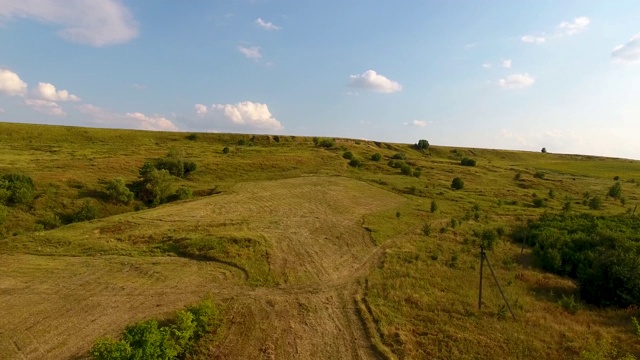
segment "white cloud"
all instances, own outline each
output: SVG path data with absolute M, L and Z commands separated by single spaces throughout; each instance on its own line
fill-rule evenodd
M 58 92 L 53 84 L 40 82 L 33 92 L 36 96 L 44 100 L 53 101 L 72 101 L 76 102 L 82 100 L 76 96 L 71 94 L 66 90 L 59 90 Z
M 512 65 L 512 60 L 510 59 L 505 59 L 507 60 L 502 60 L 501 65 L 503 68 L 510 69 Z
M 559 35 L 565 35 L 569 36 L 577 34 L 583 31 L 587 28 L 590 23 L 590 19 L 587 17 L 578 17 L 571 22 L 565 21 L 561 22 L 556 28 Z
M 487 69 L 492 67 L 492 64 L 490 63 L 483 63 L 482 66 L 483 68 Z
M 373 70 L 369 70 L 360 75 L 350 75 L 349 87 L 362 88 L 382 93 L 390 93 L 402 91 L 402 85 L 397 82 L 391 80 L 382 75 L 378 74 Z
M 207 107 L 205 105 L 201 104 L 197 104 L 195 105 L 196 113 L 199 115 L 203 115 L 207 113 L 208 111 Z
M 134 38 L 138 35 L 137 24 L 128 8 L 122 4 L 122 0 L 67 0 L 63 1 L 57 0 L 22 0 L 18 1 L 4 0 L 0 2 L 0 17 L 11 19 L 22 18 L 33 19 L 45 23 L 57 24 L 63 27 L 56 33 L 61 37 L 69 41 L 98 47 L 127 42 Z
M 179 129 L 169 120 L 164 117 L 157 115 L 148 116 L 139 112 L 135 112 L 123 114 L 112 112 L 90 104 L 84 104 L 76 107 L 77 110 L 92 117 L 93 121 L 109 127 L 128 128 L 132 128 L 144 130 L 167 131 L 179 131 Z
M 542 44 L 546 42 L 546 38 L 543 36 L 526 35 L 521 37 L 521 41 L 527 43 L 538 44 Z
M 626 64 L 640 64 L 640 34 L 635 34 L 629 41 L 622 45 L 617 46 L 613 49 L 611 54 L 613 62 L 617 63 Z
M 529 87 L 535 83 L 535 78 L 526 73 L 521 74 L 516 74 L 510 75 L 505 79 L 499 79 L 499 85 L 504 88 L 509 89 L 516 89 Z
M 24 96 L 27 90 L 27 84 L 23 81 L 20 78 L 17 74 L 7 69 L 0 69 L 0 93 L 10 96 Z
M 260 18 L 258 18 L 255 22 L 259 27 L 265 30 L 273 31 L 276 30 L 280 30 L 281 28 L 282 27 L 272 24 L 274 23 L 264 21 Z
M 138 127 L 144 130 L 150 130 L 173 131 L 178 131 L 178 128 L 169 120 L 163 117 L 156 115 L 151 116 L 147 116 L 142 113 L 138 112 L 132 113 L 126 113 L 126 118 L 133 120 L 138 122 Z
M 260 47 L 256 47 L 256 46 L 252 47 L 248 47 L 238 46 L 238 51 L 243 54 L 246 58 L 257 60 L 263 57 L 260 51 Z
M 267 104 L 258 103 L 254 103 L 250 101 L 246 101 L 235 104 L 214 104 L 208 108 L 201 104 L 196 104 L 195 107 L 197 114 L 202 117 L 206 116 L 212 118 L 215 122 L 230 123 L 233 125 L 265 130 L 279 131 L 284 128 L 281 124 L 269 111 Z
M 61 117 L 66 115 L 62 108 L 55 102 L 47 100 L 37 99 L 25 99 L 24 101 L 26 105 L 41 113 Z
M 425 127 L 427 125 L 426 121 L 418 120 L 413 120 L 412 125 L 414 126 L 421 127 Z

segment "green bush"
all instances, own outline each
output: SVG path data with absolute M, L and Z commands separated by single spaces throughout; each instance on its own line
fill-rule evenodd
M 109 182 L 106 186 L 106 191 L 108 195 L 110 200 L 115 202 L 127 204 L 134 200 L 134 194 L 127 187 L 124 180 L 121 178 L 117 178 Z
M 191 188 L 187 187 L 182 187 L 178 189 L 176 194 L 178 198 L 178 199 L 183 200 L 191 199 L 193 194 L 193 192 Z
M 155 320 L 148 320 L 126 327 L 121 340 L 99 339 L 90 350 L 90 355 L 97 360 L 114 360 L 119 359 L 133 360 L 191 358 L 188 354 L 192 351 L 195 344 L 200 338 L 217 330 L 222 325 L 222 319 L 220 311 L 211 301 L 207 300 L 201 303 L 176 312 L 174 321 L 162 326 Z
M 319 147 L 326 148 L 331 148 L 335 147 L 335 140 L 330 138 L 320 138 L 314 137 L 313 140 L 314 144 Z
M 424 223 L 422 228 L 422 232 L 425 236 L 429 236 L 431 233 L 432 229 L 430 224 L 428 224 Z
M 400 168 L 402 174 L 404 175 L 411 176 L 412 174 L 412 168 L 408 165 L 409 164 L 403 163 Z
M 93 205 L 91 201 L 87 199 L 83 201 L 83 204 L 77 212 L 73 214 L 72 218 L 73 222 L 77 222 L 88 221 L 95 219 L 99 216 L 99 212 L 97 206 Z
M 188 135 L 187 134 L 186 139 L 193 141 L 196 141 L 198 138 L 198 134 L 196 133 L 192 133 Z
M 519 171 L 518 174 L 517 172 L 514 176 L 514 180 L 516 181 L 519 181 L 520 180 L 522 175 L 521 174 Z
M 35 196 L 35 186 L 32 179 L 28 175 L 14 174 L 5 174 L 0 179 L 0 200 L 4 200 L 5 203 L 18 205 L 19 204 L 27 205 L 31 203 Z
M 540 208 L 546 206 L 546 203 L 544 199 L 542 198 L 537 197 L 533 199 L 533 206 L 536 208 Z
M 417 178 L 420 178 L 422 174 L 422 170 L 420 169 L 416 169 L 414 170 L 412 175 Z
M 395 160 L 391 159 L 393 160 L 388 160 L 390 161 L 386 164 L 389 166 L 393 168 L 401 168 L 403 164 L 406 164 L 402 161 Z
M 435 213 L 438 209 L 438 206 L 435 200 L 432 200 L 431 202 L 430 209 L 431 213 Z
M 565 310 L 572 314 L 576 314 L 581 308 L 580 304 L 576 302 L 573 295 L 567 297 L 563 294 L 562 297 L 558 302 L 561 307 Z
M 602 208 L 602 201 L 600 197 L 596 196 L 591 198 L 588 201 L 588 205 L 590 209 L 594 210 L 598 210 Z
M 393 159 L 400 160 L 404 160 L 406 159 L 406 155 L 403 153 L 399 153 L 401 152 L 394 154 L 392 158 Z
M 136 184 L 138 198 L 144 202 L 154 205 L 158 205 L 168 201 L 169 197 L 174 193 L 173 178 L 167 170 L 159 170 L 152 168 L 149 172 L 144 175 L 143 179 Z
M 353 153 L 349 151 L 345 151 L 342 156 L 343 158 L 348 160 L 352 160 L 354 157 Z
M 608 192 L 608 196 L 612 198 L 620 198 L 622 194 L 622 187 L 620 183 L 621 182 L 617 182 L 612 186 L 610 187 Z
M 460 190 L 464 188 L 464 182 L 461 178 L 457 177 L 453 179 L 451 184 L 451 188 L 455 190 Z
M 226 147 L 226 145 L 223 149 L 223 154 L 228 154 L 230 151 L 229 147 Z
M 359 160 L 354 158 L 349 161 L 349 166 L 357 168 L 362 166 L 362 162 Z
M 371 158 L 372 161 L 376 161 L 376 162 L 381 160 L 382 156 L 380 155 L 382 154 L 376 153 L 372 155 Z
M 43 231 L 44 230 L 50 230 L 62 226 L 62 222 L 60 218 L 55 214 L 51 214 L 50 216 L 44 217 L 42 219 L 38 220 L 37 224 L 41 226 Z
M 545 178 L 545 173 L 541 171 L 537 171 L 534 175 L 533 174 L 534 178 L 543 179 Z
M 476 166 L 476 160 L 474 159 L 468 158 L 466 157 L 461 160 L 460 164 L 464 166 L 469 166 L 471 167 Z

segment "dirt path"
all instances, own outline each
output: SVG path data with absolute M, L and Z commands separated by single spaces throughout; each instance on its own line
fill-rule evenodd
M 245 285 L 245 275 L 235 268 L 221 264 L 195 261 L 173 257 L 160 258 L 94 257 L 42 257 L 27 255 L 0 255 L 0 301 L 3 305 L 0 320 L 0 359 L 58 359 L 82 357 L 97 337 L 116 336 L 126 325 L 142 319 L 165 315 L 208 294 L 228 304 L 228 321 L 224 337 L 213 355 L 222 359 L 377 359 L 355 309 L 354 296 L 358 288 L 358 281 L 376 265 L 384 250 L 375 246 L 361 225 L 364 215 L 399 205 L 404 200 L 396 195 L 354 180 L 342 178 L 301 178 L 287 180 L 241 184 L 235 187 L 232 194 L 188 202 L 175 207 L 169 206 L 123 218 L 121 227 L 109 225 L 120 232 L 137 231 L 124 225 L 134 223 L 152 223 L 155 231 L 193 227 L 217 229 L 229 225 L 263 235 L 271 245 L 269 257 L 270 270 L 281 283 L 274 287 L 250 287 Z M 78 232 L 105 242 L 110 235 L 94 231 L 99 224 Z

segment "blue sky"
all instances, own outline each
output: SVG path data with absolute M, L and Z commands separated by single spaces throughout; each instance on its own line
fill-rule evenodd
M 0 121 L 161 130 L 233 132 L 345 137 L 411 143 L 423 138 L 441 145 L 512 149 L 601 155 L 640 159 L 640 3 L 636 1 L 386 1 L 364 0 L 339 1 L 199 0 L 0 0 Z

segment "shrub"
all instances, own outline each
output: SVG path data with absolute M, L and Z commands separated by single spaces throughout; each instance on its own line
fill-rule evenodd
M 62 226 L 62 222 L 60 218 L 55 214 L 50 214 L 52 215 L 43 218 L 38 221 L 37 224 L 41 226 L 43 231 L 44 230 L 50 230 Z
M 314 138 L 314 144 L 319 147 L 326 148 L 331 148 L 335 147 L 335 141 L 334 139 L 326 138 Z
M 468 158 L 466 157 L 461 160 L 461 165 L 466 166 L 472 166 L 470 167 L 476 166 L 476 160 L 474 159 Z
M 134 195 L 127 187 L 124 180 L 121 178 L 117 178 L 109 182 L 106 186 L 106 191 L 111 201 L 127 204 L 131 202 L 134 198 Z
M 348 160 L 352 160 L 354 157 L 353 153 L 349 151 L 345 151 L 342 156 L 343 158 Z
M 422 228 L 422 232 L 425 236 L 429 236 L 431 233 L 432 229 L 430 224 L 424 224 Z
M 401 168 L 401 167 L 404 163 L 403 161 L 393 160 L 388 160 L 390 161 L 386 164 L 389 166 L 393 168 Z
M 481 246 L 488 250 L 494 249 L 496 243 L 499 238 L 498 234 L 495 230 L 487 228 L 479 231 L 475 229 L 473 232 L 475 237 L 477 237 L 480 241 Z
M 545 147 L 544 146 L 541 150 L 542 153 L 547 153 L 547 151 Z
M 537 171 L 534 175 L 533 174 L 534 178 L 543 179 L 545 178 L 545 173 L 541 171 Z
M 362 162 L 359 160 L 354 158 L 349 161 L 349 166 L 353 167 L 358 168 L 362 166 Z
M 594 210 L 598 210 L 602 208 L 602 201 L 600 197 L 596 196 L 591 198 L 588 201 L 588 205 L 590 209 Z
M 403 153 L 399 153 L 401 152 L 394 154 L 392 157 L 392 159 L 400 160 L 404 160 L 406 159 L 406 155 Z
M 225 154 L 228 154 L 230 150 L 229 147 L 227 147 L 225 146 L 222 151 L 224 155 Z
M 521 178 L 521 173 L 519 172 L 515 174 L 514 179 L 515 181 L 519 181 Z
M 115 360 L 130 359 L 132 354 L 132 350 L 127 341 L 121 340 L 117 341 L 108 339 L 99 339 L 93 346 L 90 351 L 90 355 L 95 359 L 100 360 Z
M 562 297 L 558 302 L 561 307 L 565 310 L 572 314 L 576 314 L 581 308 L 580 304 L 576 302 L 573 295 L 567 297 L 563 294 Z
M 453 179 L 451 184 L 451 188 L 455 190 L 460 190 L 464 188 L 464 182 L 461 178 L 457 177 Z
M 563 206 L 562 209 L 562 211 L 566 213 L 571 211 L 572 207 L 572 205 L 571 201 L 566 201 Z
M 613 186 L 610 187 L 608 192 L 608 196 L 612 198 L 620 198 L 622 194 L 622 188 L 620 182 L 616 182 Z
M 32 202 L 35 196 L 35 186 L 32 179 L 28 175 L 14 174 L 5 174 L 0 179 L 0 201 L 4 197 L 4 202 L 10 204 L 20 204 L 27 205 Z
M 431 203 L 430 207 L 430 211 L 433 213 L 437 211 L 438 210 L 438 206 L 435 200 L 432 200 Z
M 535 197 L 533 200 L 533 206 L 536 208 L 540 208 L 545 206 L 546 204 L 545 200 L 543 198 Z
M 415 169 L 413 172 L 413 176 L 417 178 L 420 178 L 422 174 L 422 170 L 420 169 Z
M 551 199 L 554 199 L 555 197 L 555 191 L 552 189 L 550 189 L 548 193 L 548 197 Z
M 172 195 L 174 191 L 173 188 L 173 179 L 167 170 L 158 170 L 154 169 L 146 175 L 143 180 L 144 187 L 139 195 L 143 201 L 150 202 L 154 205 L 158 205 L 167 201 L 168 197 Z
M 402 163 L 402 164 L 400 167 L 401 173 L 404 175 L 411 176 L 412 174 L 412 169 L 408 164 L 404 163 Z
M 376 162 L 381 160 L 382 156 L 380 155 L 382 154 L 376 153 L 372 155 L 371 158 L 372 161 L 376 161 Z
M 191 188 L 187 187 L 180 187 L 177 191 L 176 196 L 177 194 L 178 199 L 182 200 L 186 200 L 192 198 L 193 192 Z
M 88 221 L 95 219 L 99 216 L 99 212 L 97 207 L 93 205 L 90 200 L 86 199 L 80 208 L 72 217 L 73 222 L 77 222 Z
M 198 138 L 198 134 L 196 133 L 192 133 L 188 135 L 187 134 L 186 139 L 193 141 L 197 140 Z

